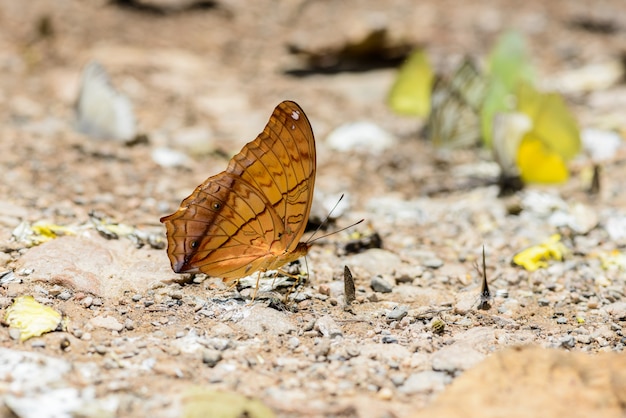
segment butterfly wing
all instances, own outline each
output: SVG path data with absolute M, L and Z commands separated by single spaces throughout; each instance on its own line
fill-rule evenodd
M 85 66 L 82 75 L 81 86 L 76 106 L 77 130 L 94 138 L 105 139 L 130 140 L 135 136 L 136 128 L 134 114 L 130 100 L 125 96 L 114 89 L 106 71 L 99 63 L 92 61 Z
M 479 112 L 486 93 L 486 83 L 470 60 L 465 60 L 450 80 L 439 78 L 434 84 L 431 99 L 431 112 L 428 124 L 430 137 L 436 147 L 447 147 L 451 148 L 475 145 L 480 140 L 481 134 L 480 117 Z
M 451 81 L 450 80 L 451 89 L 457 93 L 472 109 L 479 111 L 484 101 L 487 90 L 487 81 L 481 75 L 471 60 L 466 58 L 461 65 L 455 72 Z
M 226 278 L 239 278 L 256 271 L 275 267 L 277 262 L 290 260 L 283 255 L 294 252 L 308 220 L 313 193 L 316 159 L 314 138 L 310 124 L 301 108 L 293 102 L 283 102 L 276 108 L 264 130 L 255 140 L 247 144 L 230 162 L 226 171 L 209 178 L 184 200 L 177 212 L 160 220 L 166 225 L 168 238 L 168 255 L 175 272 L 203 272 L 210 275 Z
M 278 105 L 263 132 L 253 141 L 245 146 L 231 161 L 226 171 L 248 182 L 262 193 L 278 216 L 284 222 L 275 229 L 274 242 L 287 252 L 295 249 L 304 231 L 310 212 L 313 195 L 316 167 L 316 153 L 314 137 L 311 126 L 304 112 L 295 102 L 285 101 Z

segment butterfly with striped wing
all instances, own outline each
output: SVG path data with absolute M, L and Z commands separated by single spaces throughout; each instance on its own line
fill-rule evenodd
M 311 208 L 316 172 L 316 152 L 314 136 L 309 120 L 299 105 L 292 101 L 284 101 L 276 107 L 264 130 L 231 159 L 226 170 L 207 179 L 186 198 L 175 213 L 160 219 L 167 229 L 168 254 L 173 270 L 177 273 L 201 272 L 227 281 L 233 281 L 253 273 L 276 269 L 307 254 L 310 244 L 300 240 L 304 232 Z

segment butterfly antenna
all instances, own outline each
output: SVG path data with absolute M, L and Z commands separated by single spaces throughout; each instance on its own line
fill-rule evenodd
M 353 227 L 364 222 L 365 218 L 360 220 L 352 224 L 340 229 L 321 236 L 316 238 L 313 240 L 312 238 L 314 234 L 307 241 L 307 243 L 311 243 L 327 237 L 343 231 Z
M 323 226 L 327 224 L 329 219 L 333 212 L 337 207 L 344 197 L 344 194 L 341 194 L 340 198 L 338 200 L 330 211 L 324 219 L 309 238 L 306 242 L 311 242 L 313 238 L 320 230 Z
M 318 232 L 320 231 L 323 226 L 327 224 L 333 212 L 338 206 L 344 197 L 344 194 L 342 194 L 338 200 L 329 212 L 325 218 L 320 224 L 311 236 L 308 238 L 307 243 L 311 243 L 318 240 L 352 227 L 364 221 L 363 219 L 351 225 L 318 238 L 314 240 L 313 239 Z

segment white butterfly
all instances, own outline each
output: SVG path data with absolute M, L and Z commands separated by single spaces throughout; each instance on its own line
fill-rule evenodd
M 479 112 L 486 94 L 487 82 L 470 60 L 466 59 L 455 72 L 451 79 L 440 78 L 434 83 L 431 99 L 431 112 L 428 124 L 429 135 L 435 146 L 452 148 L 469 146 L 477 144 L 481 137 L 480 117 Z
M 85 66 L 82 74 L 80 91 L 76 105 L 77 129 L 93 138 L 104 139 L 113 139 L 123 141 L 130 141 L 136 136 L 136 124 L 131 102 L 127 97 L 114 89 L 105 70 L 99 63 L 92 61 Z

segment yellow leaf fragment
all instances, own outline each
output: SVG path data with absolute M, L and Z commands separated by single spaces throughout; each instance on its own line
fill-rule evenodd
M 22 296 L 15 299 L 14 303 L 7 309 L 5 316 L 5 322 L 12 328 L 20 329 L 20 341 L 25 341 L 33 337 L 41 336 L 42 334 L 56 330 L 62 322 L 62 315 L 52 308 L 41 304 L 35 300 L 32 296 Z
M 29 246 L 33 246 L 38 245 L 64 235 L 74 235 L 76 232 L 71 228 L 43 221 L 38 221 L 31 225 L 28 221 L 23 221 L 13 230 L 12 235 L 16 241 L 25 243 Z
M 63 235 L 74 235 L 75 233 L 72 229 L 67 227 L 51 223 L 41 221 L 37 221 L 39 222 L 34 223 L 31 228 L 33 232 L 41 237 L 47 241 Z
M 534 271 L 540 268 L 544 268 L 548 266 L 547 260 L 553 259 L 561 262 L 568 249 L 560 242 L 561 236 L 558 234 L 554 234 L 549 239 L 542 243 L 528 248 L 516 254 L 513 258 L 513 262 L 517 265 L 524 267 L 528 271 Z
M 601 264 L 602 268 L 606 270 L 613 269 L 618 269 L 626 272 L 626 255 L 617 250 L 614 250 L 609 253 L 600 255 Z

